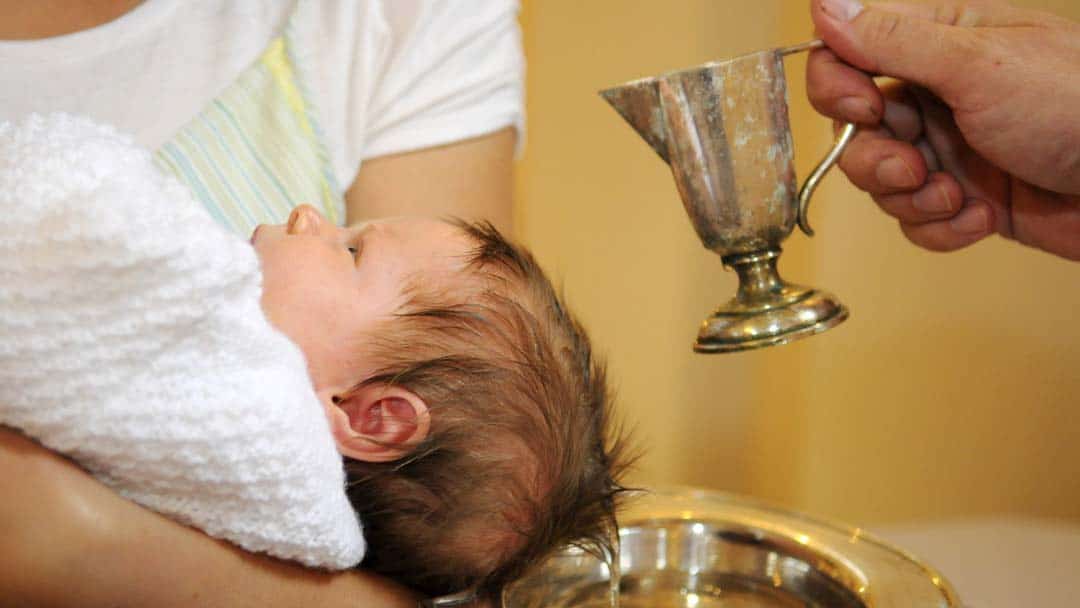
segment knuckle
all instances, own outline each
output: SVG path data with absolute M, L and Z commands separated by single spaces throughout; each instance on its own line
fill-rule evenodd
M 947 2 L 939 5 L 934 8 L 934 21 L 941 24 L 948 25 L 954 25 L 958 22 L 959 15 L 966 9 L 954 2 Z
M 898 14 L 886 11 L 873 11 L 875 18 L 869 25 L 869 37 L 882 41 L 886 41 L 895 39 L 902 29 L 902 25 L 904 20 L 902 16 Z
M 1001 4 L 987 0 L 968 0 L 963 2 L 949 2 L 938 6 L 935 10 L 935 21 L 941 24 L 967 28 L 979 26 L 985 23 L 987 15 L 1001 8 Z

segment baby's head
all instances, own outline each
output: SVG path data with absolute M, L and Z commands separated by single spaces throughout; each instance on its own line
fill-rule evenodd
M 506 242 L 491 226 L 409 218 L 382 221 L 345 229 L 332 225 L 306 205 L 295 210 L 286 226 L 263 226 L 252 236 L 264 272 L 263 306 L 272 322 L 301 346 L 347 468 L 350 498 L 360 514 L 371 549 L 363 567 L 392 576 L 433 596 L 472 587 L 489 596 L 555 548 L 572 542 L 604 551 L 613 527 L 621 444 L 613 435 L 603 367 L 593 359 L 587 337 L 528 252 Z

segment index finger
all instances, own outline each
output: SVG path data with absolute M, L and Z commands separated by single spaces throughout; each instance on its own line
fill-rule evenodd
M 864 125 L 876 125 L 881 119 L 884 113 L 884 99 L 870 75 L 845 63 L 829 48 L 814 50 L 808 59 L 806 71 L 808 97 L 813 107 L 825 116 L 846 122 L 853 122 Z

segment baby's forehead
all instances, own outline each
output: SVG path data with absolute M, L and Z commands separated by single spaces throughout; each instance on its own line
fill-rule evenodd
M 367 231 L 376 231 L 388 233 L 398 238 L 406 238 L 427 239 L 440 236 L 451 239 L 458 239 L 472 243 L 480 242 L 470 234 L 467 222 L 451 218 L 438 218 L 414 216 L 392 216 L 353 223 L 344 229 L 353 234 L 362 234 Z
M 385 228 L 385 234 L 397 242 L 394 250 L 412 260 L 409 282 L 414 290 L 421 291 L 447 289 L 459 291 L 466 286 L 480 287 L 485 281 L 485 273 L 479 272 L 478 257 L 484 242 L 469 230 L 468 224 L 451 219 L 417 218 L 390 219 L 374 229 Z

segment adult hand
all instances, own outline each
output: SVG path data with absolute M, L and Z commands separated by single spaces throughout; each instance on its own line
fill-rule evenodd
M 954 251 L 995 233 L 1073 260 L 1080 260 L 1080 77 L 1080 25 L 1049 14 L 1013 8 L 1000 3 L 938 1 L 932 4 L 876 3 L 865 7 L 852 0 L 811 0 L 813 23 L 829 48 L 812 53 L 807 72 L 809 98 L 818 111 L 837 120 L 860 123 L 860 131 L 838 163 L 855 185 L 870 194 L 883 210 L 899 220 L 903 233 L 914 243 L 934 251 Z M 883 75 L 898 79 L 878 87 L 870 75 Z

